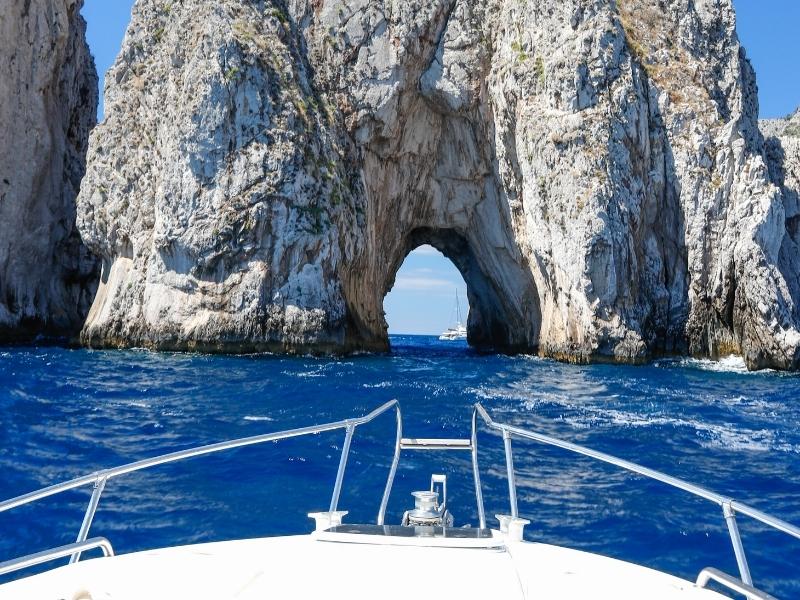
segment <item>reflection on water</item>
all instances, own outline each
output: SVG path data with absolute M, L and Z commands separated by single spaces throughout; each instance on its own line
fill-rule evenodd
M 536 358 L 478 355 L 461 343 L 412 336 L 394 338 L 392 356 L 367 356 L 344 360 L 258 356 L 235 357 L 23 348 L 0 351 L 0 496 L 6 498 L 102 468 L 186 447 L 360 415 L 394 397 L 402 402 L 406 436 L 466 437 L 472 404 L 480 400 L 495 417 L 606 451 L 696 482 L 751 503 L 790 521 L 800 522 L 800 378 L 780 373 L 747 373 L 740 361 L 662 360 L 648 367 L 570 366 Z M 310 531 L 307 512 L 327 508 L 344 433 L 337 432 L 241 449 L 164 466 L 111 481 L 104 496 L 91 534 L 108 536 L 119 552 L 185 543 Z M 706 565 L 737 573 L 721 514 L 715 506 L 604 465 L 528 442 L 514 441 L 521 512 L 533 521 L 526 532 L 529 538 L 591 550 L 663 569 L 691 579 Z M 74 540 L 90 492 L 85 489 L 0 515 L 0 560 Z M 374 522 L 391 459 L 394 419 L 388 415 L 356 432 L 340 507 L 350 511 L 348 522 Z M 448 472 L 448 496 L 458 524 L 477 521 L 468 455 L 407 452 L 403 457 L 386 522 L 396 522 L 412 502 L 410 491 L 427 487 L 430 472 Z M 800 543 L 742 518 L 740 522 L 755 582 L 781 598 L 800 597 L 795 566 L 800 556 Z M 496 434 L 481 430 L 479 445 L 487 515 L 509 511 L 501 442 Z

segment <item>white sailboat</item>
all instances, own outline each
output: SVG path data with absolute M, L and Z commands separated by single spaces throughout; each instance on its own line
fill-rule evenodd
M 467 340 L 467 328 L 463 325 L 460 310 L 460 305 L 457 290 L 456 292 L 456 324 L 454 327 L 450 327 L 439 336 L 439 340 L 446 341 Z

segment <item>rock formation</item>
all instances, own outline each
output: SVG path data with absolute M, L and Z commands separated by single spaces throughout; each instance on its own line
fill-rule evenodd
M 786 285 L 785 295 L 794 300 L 794 304 L 788 302 L 788 309 L 793 310 L 792 314 L 795 323 L 800 322 L 800 269 L 797 265 L 800 261 L 800 108 L 795 113 L 786 119 L 761 121 L 760 127 L 765 139 L 765 152 L 772 179 L 781 189 L 785 222 L 785 233 L 780 244 L 778 266 L 785 279 Z M 798 368 L 798 362 L 795 358 L 794 368 Z
M 91 136 L 87 173 L 79 199 L 79 226 L 88 246 L 103 259 L 102 282 L 81 338 L 87 345 L 216 350 L 347 351 L 388 347 L 382 303 L 406 254 L 421 243 L 431 243 L 454 261 L 466 280 L 470 302 L 469 341 L 475 346 L 530 351 L 567 360 L 640 362 L 660 353 L 743 354 L 750 368 L 800 366 L 798 262 L 793 239 L 796 220 L 785 194 L 771 182 L 758 125 L 754 74 L 737 39 L 731 0 L 403 0 L 180 1 L 138 0 L 121 55 L 109 75 L 106 101 L 107 119 Z
M 95 123 L 97 106 L 97 76 L 85 39 L 85 23 L 79 12 L 83 0 L 4 0 L 0 16 L 0 342 L 28 340 L 38 335 L 68 336 L 77 334 L 83 323 L 96 289 L 97 263 L 81 243 L 75 224 L 76 213 L 75 200 L 84 170 L 89 131 Z

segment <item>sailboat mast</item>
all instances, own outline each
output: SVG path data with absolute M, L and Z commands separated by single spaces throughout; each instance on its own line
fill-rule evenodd
M 456 289 L 456 302 L 457 320 L 457 324 L 461 324 L 462 323 L 460 311 L 460 306 L 458 294 L 458 292 Z

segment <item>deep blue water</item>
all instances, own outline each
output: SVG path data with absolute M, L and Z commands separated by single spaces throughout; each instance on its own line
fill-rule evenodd
M 529 357 L 475 354 L 463 344 L 416 336 L 394 336 L 392 355 L 334 359 L 257 356 L 236 357 L 36 348 L 0 349 L 0 500 L 103 468 L 192 446 L 361 415 L 393 397 L 401 400 L 407 437 L 467 437 L 472 403 L 481 401 L 497 420 L 504 420 L 615 454 L 728 494 L 789 521 L 800 524 L 800 377 L 770 372 L 747 374 L 734 360 L 721 364 L 689 360 L 665 360 L 646 367 L 572 366 Z M 335 432 L 234 450 L 134 474 L 109 482 L 90 535 L 108 536 L 118 552 L 205 541 L 306 532 L 313 526 L 305 513 L 327 509 L 344 433 Z M 692 580 L 703 567 L 715 566 L 735 575 L 737 568 L 721 514 L 717 506 L 581 457 L 520 440 L 514 442 L 521 514 L 531 519 L 527 538 L 590 550 L 665 570 Z M 74 541 L 91 491 L 85 488 L 0 515 L 0 560 Z M 356 431 L 339 508 L 349 510 L 348 522 L 374 522 L 390 461 L 394 437 L 394 418 L 389 414 Z M 412 503 L 411 490 L 427 488 L 431 472 L 447 472 L 451 508 L 459 525 L 477 520 L 468 453 L 404 453 L 386 519 L 395 523 Z M 800 542 L 741 517 L 739 521 L 756 585 L 785 600 L 800 598 Z M 482 428 L 479 443 L 487 516 L 509 511 L 501 438 Z

